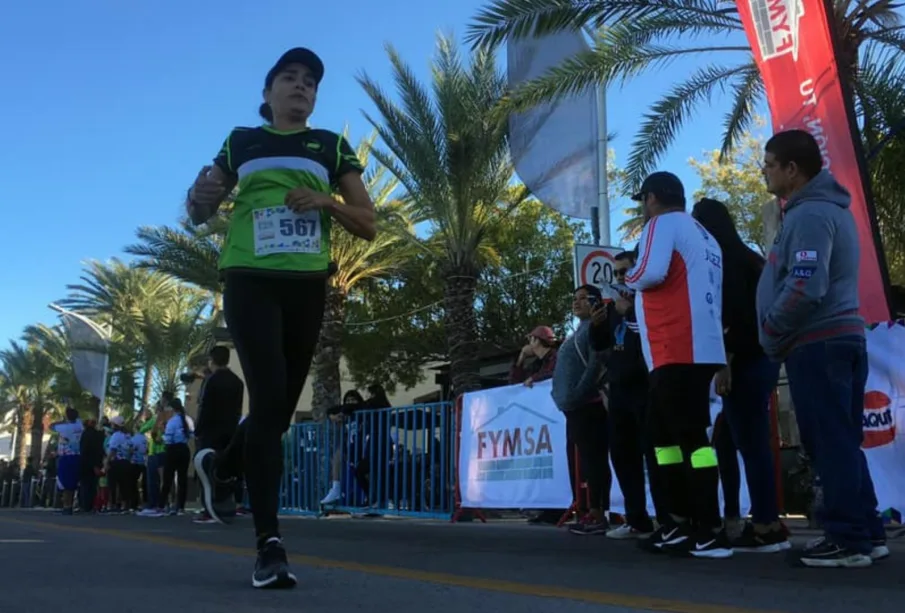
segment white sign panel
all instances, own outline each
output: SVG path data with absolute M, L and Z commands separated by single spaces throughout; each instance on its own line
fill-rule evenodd
M 551 397 L 551 381 L 546 381 L 529 388 L 520 384 L 465 394 L 463 398 L 461 437 L 459 464 L 462 507 L 493 508 L 566 509 L 573 503 L 567 458 L 565 417 L 556 407 Z
M 882 324 L 866 332 L 867 344 L 870 371 L 865 393 L 862 423 L 864 435 L 862 446 L 870 470 L 881 512 L 891 507 L 905 513 L 905 434 L 901 425 L 905 422 L 905 326 L 900 323 Z
M 576 287 L 588 284 L 603 288 L 613 283 L 613 270 L 615 263 L 615 256 L 624 250 L 616 247 L 606 247 L 591 245 L 574 245 L 574 275 Z

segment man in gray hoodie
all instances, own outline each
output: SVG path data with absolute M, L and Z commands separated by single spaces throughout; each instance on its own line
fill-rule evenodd
M 601 396 L 603 365 L 602 356 L 591 348 L 589 330 L 592 310 L 603 306 L 600 289 L 589 284 L 576 289 L 573 295 L 573 315 L 580 320 L 578 328 L 560 346 L 552 379 L 552 398 L 566 418 L 568 443 L 577 447 L 581 461 L 582 476 L 587 482 L 590 512 L 586 521 L 570 529 L 574 534 L 604 535 L 609 527 L 605 512 L 609 510 L 610 491 L 612 479 L 609 465 L 607 415 Z M 574 474 L 573 458 L 570 456 L 570 468 Z
M 791 130 L 775 134 L 766 144 L 763 170 L 769 192 L 785 201 L 784 218 L 758 285 L 757 304 L 761 343 L 767 355 L 784 362 L 803 445 L 813 463 L 825 497 L 819 519 L 826 537 L 804 550 L 799 557 L 802 564 L 814 567 L 863 567 L 888 554 L 871 475 L 861 448 L 863 403 L 868 367 L 863 321 L 858 313 L 859 240 L 848 193 L 822 166 L 822 156 L 816 141 L 807 131 Z

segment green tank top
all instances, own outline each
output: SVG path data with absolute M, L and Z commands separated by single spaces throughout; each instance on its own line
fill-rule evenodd
M 284 202 L 287 193 L 298 186 L 329 194 L 335 191 L 339 178 L 349 172 L 362 172 L 362 165 L 346 139 L 333 132 L 317 129 L 282 132 L 265 125 L 255 128 L 235 128 L 226 140 L 214 162 L 223 172 L 237 180 L 238 190 L 230 226 L 221 254 L 219 265 L 221 270 L 237 269 L 308 273 L 327 272 L 330 265 L 330 238 L 331 216 L 324 211 L 299 214 L 287 208 Z

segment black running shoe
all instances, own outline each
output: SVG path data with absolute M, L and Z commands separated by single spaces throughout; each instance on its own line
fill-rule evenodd
M 687 523 L 678 523 L 670 522 L 663 524 L 652 534 L 647 538 L 639 540 L 639 547 L 649 552 L 657 553 L 665 550 L 665 548 L 679 545 L 688 539 L 692 535 L 690 527 Z
M 259 545 L 256 564 L 252 580 L 252 587 L 259 589 L 290 589 L 296 586 L 298 578 L 289 570 L 287 555 L 280 538 L 272 537 Z
M 236 514 L 235 493 L 235 479 L 223 479 L 217 476 L 217 458 L 214 449 L 203 449 L 197 453 L 194 459 L 194 465 L 196 473 L 202 486 L 202 503 L 208 516 L 219 523 L 230 523 Z
M 693 538 L 689 538 L 684 544 L 686 545 L 688 554 L 696 558 L 722 559 L 733 556 L 733 548 L 725 532 L 721 530 L 717 533 L 707 530 L 705 531 L 697 531 Z
M 863 554 L 841 546 L 821 537 L 808 544 L 803 551 L 793 552 L 790 561 L 793 565 L 817 568 L 862 568 L 871 566 L 873 561 L 870 554 Z
M 783 530 L 775 530 L 767 532 L 756 532 L 753 525 L 749 523 L 745 527 L 739 538 L 735 539 L 732 543 L 733 549 L 738 552 L 751 553 L 775 553 L 788 550 L 792 547 Z

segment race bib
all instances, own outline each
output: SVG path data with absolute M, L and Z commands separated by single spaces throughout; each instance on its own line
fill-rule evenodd
M 279 253 L 319 253 L 321 249 L 321 219 L 318 211 L 310 211 L 299 214 L 283 205 L 253 211 L 254 229 L 255 256 L 263 256 Z

